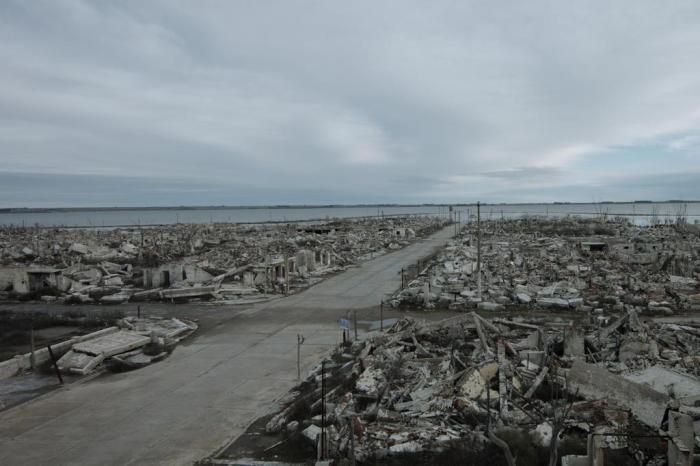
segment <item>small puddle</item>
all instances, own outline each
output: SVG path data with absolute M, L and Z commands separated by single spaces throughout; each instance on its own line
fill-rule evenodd
M 367 326 L 368 331 L 373 331 L 378 330 L 382 327 L 385 329 L 387 329 L 396 323 L 400 319 L 396 318 L 383 319 L 383 326 L 381 320 L 358 320 L 358 325 Z

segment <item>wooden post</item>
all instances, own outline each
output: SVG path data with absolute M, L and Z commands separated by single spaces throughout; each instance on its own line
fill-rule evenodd
M 59 380 L 60 384 L 63 384 L 63 381 L 62 376 L 58 367 L 56 358 L 55 358 L 54 354 L 50 345 L 48 345 L 47 348 L 51 358 L 56 373 Z
M 326 415 L 325 398 L 325 360 L 322 360 L 321 373 L 321 398 L 322 410 L 321 417 L 321 447 L 320 451 L 321 459 L 322 461 L 325 457 L 325 419 Z

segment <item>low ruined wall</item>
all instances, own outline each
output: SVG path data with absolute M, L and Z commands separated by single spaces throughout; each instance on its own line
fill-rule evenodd
M 215 277 L 194 264 L 185 264 L 177 263 L 175 264 L 166 264 L 156 268 L 148 269 L 144 270 L 143 284 L 145 289 L 164 287 L 165 285 L 162 272 L 168 271 L 169 275 L 170 285 L 177 282 L 184 282 L 192 284 L 206 282 Z
M 14 267 L 0 267 L 0 290 L 4 290 L 11 287 L 14 292 L 21 293 L 25 293 L 29 292 L 28 276 L 24 270 Z
M 648 386 L 627 380 L 610 372 L 605 368 L 586 363 L 577 359 L 569 371 L 567 379 L 569 390 L 574 393 L 577 389 L 579 395 L 589 399 L 609 399 L 624 407 L 628 408 L 641 421 L 651 427 L 659 427 L 665 410 L 669 401 L 668 396 L 655 390 Z

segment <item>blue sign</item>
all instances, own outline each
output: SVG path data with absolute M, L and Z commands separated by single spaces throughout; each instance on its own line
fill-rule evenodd
M 339 319 L 340 328 L 343 329 L 349 329 L 349 321 L 350 320 L 341 318 L 342 319 Z

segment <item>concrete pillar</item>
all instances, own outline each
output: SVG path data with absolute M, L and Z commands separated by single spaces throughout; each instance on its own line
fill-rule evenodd
M 694 454 L 694 433 L 693 418 L 687 415 L 673 411 L 669 411 L 669 434 L 672 438 L 668 443 L 668 448 L 667 457 L 669 466 L 692 466 Z

